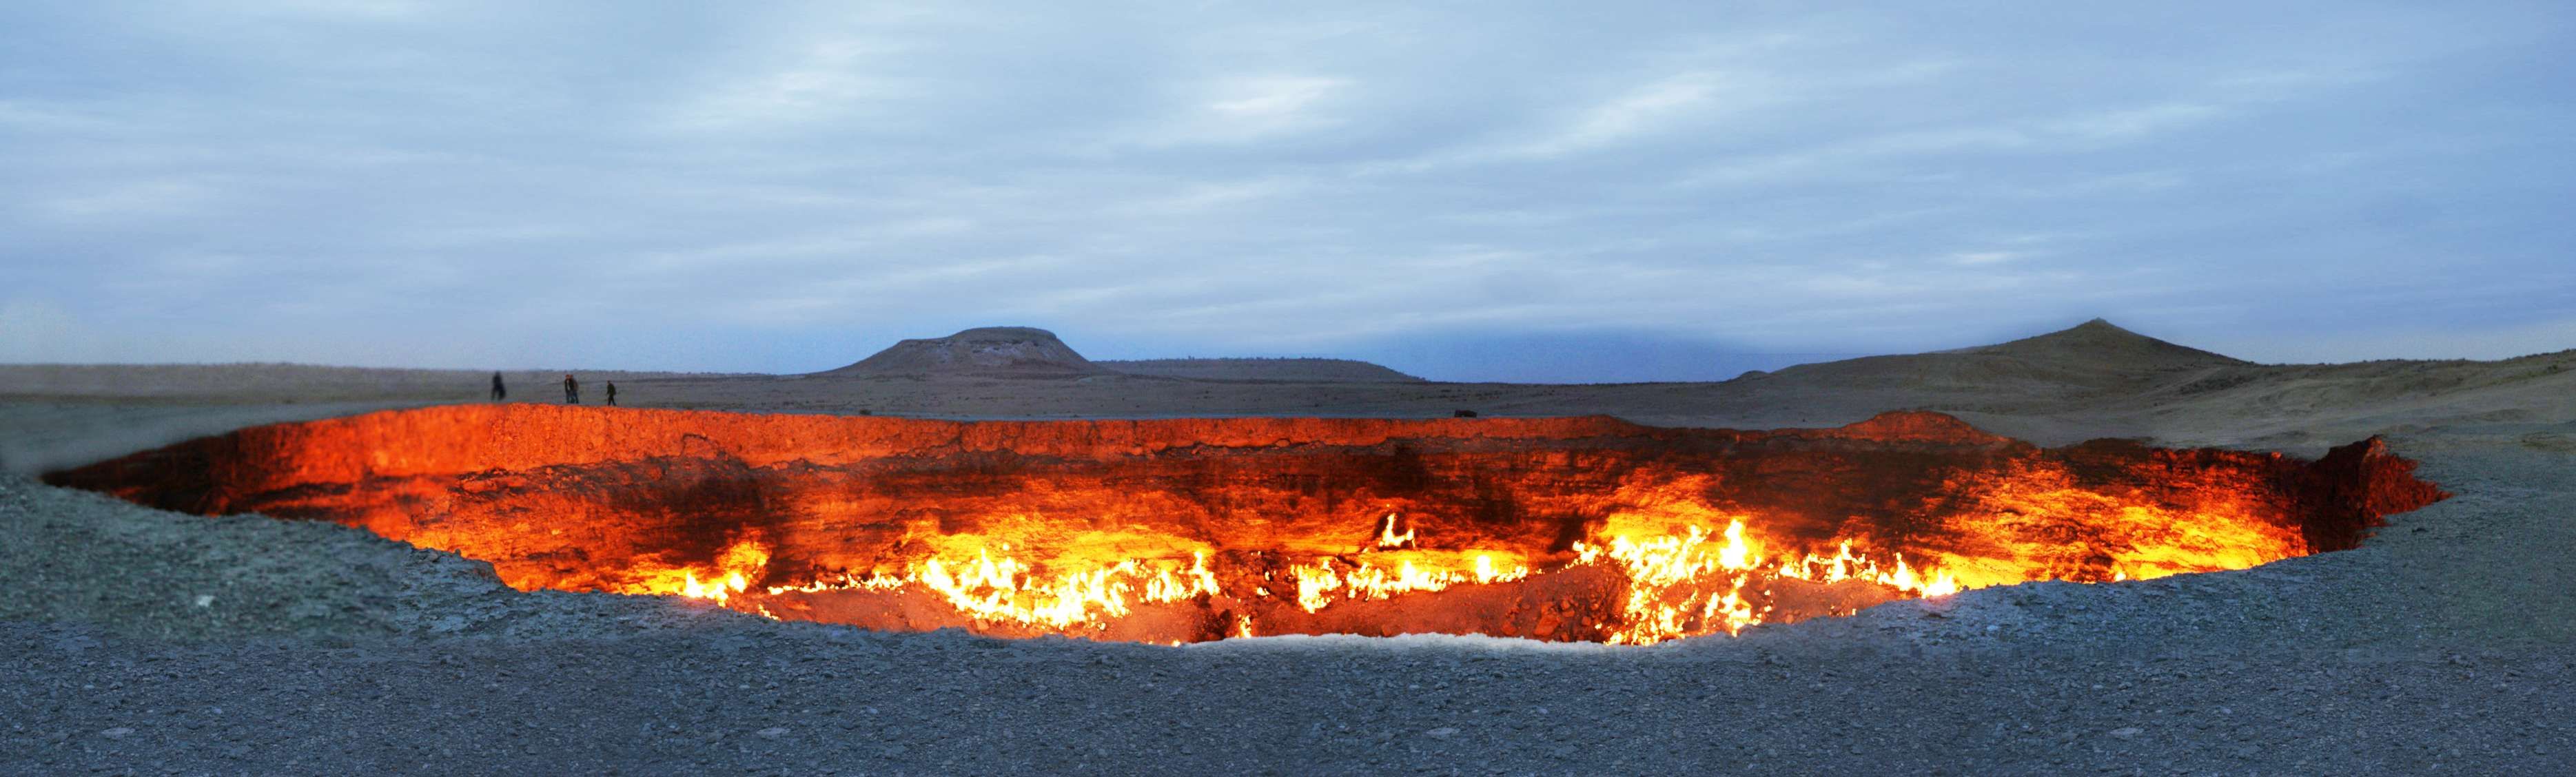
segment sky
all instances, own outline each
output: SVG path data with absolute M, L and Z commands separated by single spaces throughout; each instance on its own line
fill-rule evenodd
M 1780 3 L 715 3 L 210 0 L 0 4 L 0 362 L 300 362 L 380 366 L 620 368 L 794 373 L 849 364 L 896 341 L 987 325 L 1044 326 L 1093 359 L 1239 355 L 1361 357 L 1435 379 L 1560 381 L 1720 379 L 1788 363 L 1996 343 L 2103 317 L 2141 333 L 2262 362 L 2504 357 L 2576 347 L 2576 5 L 2544 2 Z

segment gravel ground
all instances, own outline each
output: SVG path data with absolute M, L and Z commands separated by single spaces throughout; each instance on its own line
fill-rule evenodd
M 2427 431 L 2397 444 L 2458 497 L 2397 519 L 2365 548 L 2239 571 L 2114 585 L 2032 584 L 1875 608 L 1860 615 L 1634 650 L 1470 638 L 1275 638 L 1169 648 L 1057 640 L 1013 641 L 774 623 L 678 600 L 508 591 L 482 565 L 332 526 L 174 515 L 0 475 L 0 773 L 986 773 L 1549 773 L 1664 772 L 2050 774 L 2571 773 L 2576 765 L 2576 578 L 2576 427 Z

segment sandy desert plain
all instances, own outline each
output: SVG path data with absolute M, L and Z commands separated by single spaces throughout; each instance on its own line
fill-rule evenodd
M 2228 571 L 2092 584 L 2045 581 L 1903 600 L 1833 617 L 1637 647 L 1441 635 L 1261 637 L 1178 645 L 879 631 L 759 618 L 686 597 L 512 590 L 485 564 L 325 522 L 172 513 L 42 482 L 42 475 L 254 425 L 484 400 L 486 372 L 265 365 L 0 367 L 0 773 L 646 773 L 909 774 L 951 773 L 2568 774 L 2576 763 L 2576 350 L 2502 360 L 2263 366 L 2093 323 L 2000 345 L 1812 364 L 1715 383 L 1528 385 L 1426 382 L 1369 365 L 1328 360 L 1087 362 L 1043 331 L 995 328 L 903 344 L 848 368 L 796 376 L 577 371 L 589 385 L 616 380 L 625 407 L 948 419 L 1393 418 L 1612 416 L 1648 426 L 1748 429 L 1842 426 L 1893 410 L 1929 410 L 2044 447 L 2104 438 L 2315 457 L 2375 434 L 2451 497 L 2389 520 L 2358 547 Z M 512 401 L 553 403 L 558 370 L 511 370 Z

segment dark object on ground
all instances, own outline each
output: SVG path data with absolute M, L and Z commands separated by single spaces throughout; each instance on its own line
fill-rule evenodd
M 491 377 L 491 400 L 496 401 L 505 401 L 507 393 L 502 374 L 496 371 Z
M 609 406 L 615 406 L 617 403 L 617 389 L 613 381 L 605 383 L 605 404 Z
M 1458 418 L 1477 418 L 1479 415 L 1476 411 L 1464 409 L 1453 410 L 1453 417 Z

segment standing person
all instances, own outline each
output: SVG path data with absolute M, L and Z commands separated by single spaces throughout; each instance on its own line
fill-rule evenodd
M 572 375 L 568 373 L 562 378 L 566 404 L 579 404 L 578 384 Z
M 612 380 L 605 383 L 605 404 L 608 406 L 616 406 L 617 389 Z
M 491 383 L 491 401 L 504 401 L 507 393 L 502 374 L 496 371 L 492 376 Z

